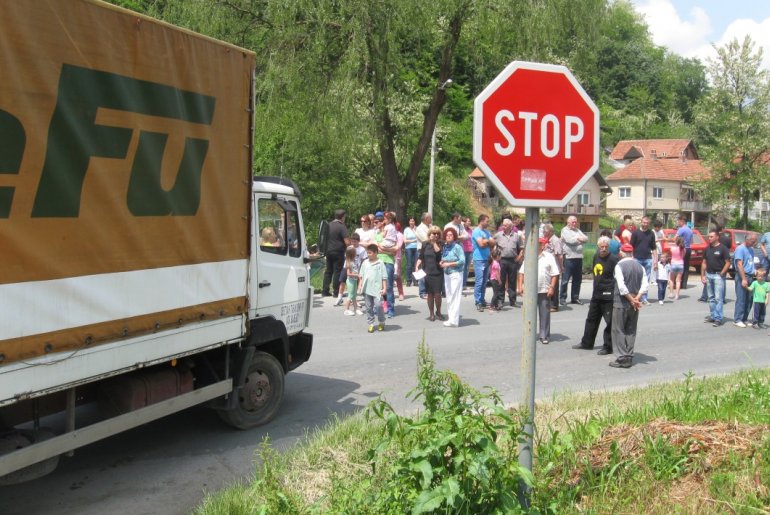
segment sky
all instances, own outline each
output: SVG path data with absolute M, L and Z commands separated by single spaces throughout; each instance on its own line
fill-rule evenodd
M 706 58 L 716 56 L 712 45 L 721 46 L 736 37 L 741 42 L 746 34 L 750 35 L 756 44 L 763 47 L 763 68 L 770 70 L 770 0 L 631 0 L 637 11 L 644 16 L 649 27 L 654 42 L 684 57 L 698 57 L 706 65 Z

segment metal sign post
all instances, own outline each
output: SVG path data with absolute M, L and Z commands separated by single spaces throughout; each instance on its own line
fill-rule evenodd
M 525 421 L 523 432 L 523 438 L 519 445 L 519 462 L 522 467 L 532 471 L 535 400 L 536 339 L 538 323 L 537 301 L 538 295 L 537 288 L 539 237 L 539 208 L 531 208 L 526 208 L 525 231 L 526 242 L 524 264 L 524 292 L 522 308 L 522 317 L 523 321 L 521 359 L 521 388 L 522 396 L 520 405 L 524 411 Z M 528 507 L 530 498 L 530 488 L 522 481 L 519 488 L 519 499 L 523 507 Z

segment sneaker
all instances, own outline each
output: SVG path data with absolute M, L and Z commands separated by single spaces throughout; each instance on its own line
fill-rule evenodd
M 723 325 L 724 323 L 724 321 L 722 320 L 714 320 L 712 324 L 713 327 L 719 327 Z
M 747 327 L 745 323 L 741 321 L 736 321 L 735 323 L 734 321 L 734 326 L 738 327 L 739 328 L 745 328 Z
M 630 368 L 632 365 L 632 360 L 630 359 L 620 359 L 620 358 L 616 360 L 609 363 L 610 368 L 611 367 L 618 368 Z
M 449 327 L 457 327 L 457 325 L 449 321 L 444 321 L 443 324 L 444 326 Z
M 393 318 L 394 314 L 394 312 L 387 312 L 386 315 L 387 318 Z
M 375 332 L 374 331 L 374 326 L 372 325 L 371 324 L 368 328 L 368 332 L 371 333 Z
M 423 299 L 427 299 L 427 294 L 420 294 L 420 298 Z
M 567 304 L 566 300 L 563 299 L 559 301 L 559 304 L 562 306 L 566 306 Z
M 607 355 L 612 353 L 612 351 L 604 347 L 602 347 L 597 353 L 597 355 Z
M 482 304 L 476 304 L 476 307 L 477 311 L 482 312 L 484 311 L 484 308 Z
M 641 304 L 645 306 L 649 305 L 649 304 L 648 300 L 644 300 L 640 302 L 642 303 Z
M 704 303 L 708 301 L 706 298 L 700 298 L 699 297 L 698 302 L 702 302 Z
M 751 325 L 752 328 L 756 330 L 759 330 L 760 328 L 758 324 L 755 323 Z
M 549 343 L 548 339 L 544 338 L 539 341 L 543 344 L 547 344 Z
M 364 312 L 362 310 L 358 309 L 357 311 L 356 309 L 356 314 L 359 315 L 364 315 Z
M 340 306 L 343 304 L 343 299 L 342 297 L 338 297 L 334 304 L 333 304 L 335 307 Z
M 384 324 L 380 323 L 377 328 L 378 331 L 384 331 Z
M 578 299 L 575 299 L 571 301 L 571 304 L 582 305 L 584 304 L 582 300 Z
M 355 311 L 349 310 L 345 310 L 343 314 L 346 316 L 354 316 L 356 315 Z
M 664 305 L 664 301 L 662 300 L 660 300 L 659 303 L 659 305 L 662 305 L 660 306 Z
M 708 316 L 704 318 L 704 323 L 711 323 L 715 322 L 715 318 L 714 320 L 711 316 Z

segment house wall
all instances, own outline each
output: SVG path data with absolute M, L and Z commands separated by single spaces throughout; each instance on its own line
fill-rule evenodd
M 646 211 L 645 207 L 645 185 L 643 180 L 613 180 L 610 184 L 613 189 L 613 193 L 607 197 L 606 206 L 606 213 L 612 216 L 620 216 L 629 214 L 638 219 L 642 216 L 644 212 L 671 213 L 677 212 L 682 208 L 680 202 L 681 182 L 655 180 L 649 179 L 646 185 Z M 631 187 L 631 198 L 620 198 L 621 188 Z M 662 198 L 654 198 L 655 188 L 662 188 Z

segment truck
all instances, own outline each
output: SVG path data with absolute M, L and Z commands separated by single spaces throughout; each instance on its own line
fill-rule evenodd
M 277 413 L 284 393 L 284 375 L 310 359 L 314 337 L 308 333 L 312 296 L 299 188 L 290 179 L 252 176 L 255 55 L 250 51 L 96 0 L 58 0 L 54 2 L 0 2 L 0 142 L 0 237 L 3 243 L 3 264 L 0 268 L 0 483 L 9 484 L 51 472 L 61 456 L 71 456 L 75 449 L 189 407 L 205 403 L 234 428 L 245 429 L 269 422 Z

